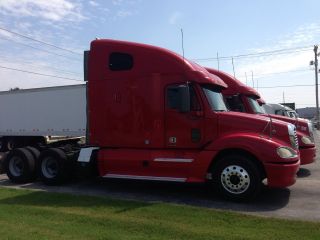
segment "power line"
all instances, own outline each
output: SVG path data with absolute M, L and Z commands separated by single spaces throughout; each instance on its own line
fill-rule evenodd
M 256 53 L 243 54 L 231 56 L 225 56 L 219 57 L 219 60 L 231 60 L 232 58 L 236 59 L 243 58 L 258 57 L 275 55 L 284 54 L 288 54 L 296 52 L 300 52 L 307 51 L 311 50 L 311 46 L 306 46 L 304 47 L 298 47 L 294 48 L 280 49 L 272 51 L 268 51 Z M 191 59 L 194 61 L 217 61 L 217 57 L 207 57 L 209 58 L 205 58 Z
M 294 105 L 300 105 L 298 106 L 304 105 L 315 106 L 315 104 L 313 103 L 297 103 Z
M 77 61 L 78 62 L 82 60 L 76 59 L 75 59 L 71 57 L 64 55 L 63 55 L 53 52 L 43 49 L 35 47 L 32 46 L 27 44 L 16 41 L 15 40 L 2 37 L 0 37 L 0 39 L 2 39 L 8 41 L 13 42 L 20 45 L 24 46 L 40 51 L 55 55 L 57 56 L 66 58 L 73 61 Z
M 299 70 L 293 70 L 289 71 L 277 72 L 271 73 L 259 74 L 255 74 L 255 78 L 265 78 L 265 76 L 274 75 L 287 73 L 291 73 L 302 72 L 310 71 L 310 69 L 303 69 Z M 239 78 L 243 78 L 246 76 L 239 76 L 241 77 L 237 77 Z
M 11 58 L 1 55 L 0 58 L 1 58 L 0 61 L 1 62 L 5 64 L 8 63 L 9 60 L 10 62 L 17 64 L 30 65 L 28 66 L 34 67 L 32 66 L 39 68 L 39 67 L 44 68 L 55 71 L 55 72 L 62 73 L 70 75 L 80 75 L 83 73 L 79 72 L 75 72 L 59 68 L 57 68 L 50 66 L 38 64 L 32 63 L 34 62 L 22 61 L 20 59 L 16 62 L 17 61 L 13 62 L 12 59 Z M 7 59 L 8 61 L 4 61 L 1 60 L 3 59 Z
M 57 78 L 69 80 L 75 81 L 79 81 L 83 82 L 83 80 L 71 78 L 64 77 L 55 75 L 51 75 L 42 73 L 35 72 L 23 70 L 21 69 L 13 68 L 2 66 L 0 64 L 0 68 L 11 70 L 27 73 L 32 74 L 44 76 Z M 293 87 L 310 87 L 315 85 L 313 84 L 309 84 L 311 85 L 292 85 L 274 86 L 268 86 L 262 87 L 264 86 L 258 88 L 276 88 Z
M 81 55 L 83 54 L 76 52 L 69 49 L 63 48 L 50 43 L 45 42 L 31 37 L 29 36 L 24 35 L 16 32 L 11 31 L 11 30 L 6 29 L 2 27 L 0 27 L 0 30 L 2 30 L 10 33 L 21 37 L 24 38 L 40 43 L 57 49 L 69 52 L 74 54 Z
M 31 74 L 43 76 L 57 78 L 62 79 L 75 81 L 79 81 L 83 82 L 83 80 L 78 79 L 70 78 L 54 75 L 47 74 L 41 73 L 30 71 L 14 68 L 2 66 L 0 64 L 0 68 L 6 69 L 9 70 L 17 71 L 26 73 Z
M 263 87 L 259 86 L 259 88 L 280 88 L 295 87 L 314 87 L 315 85 L 316 84 L 312 84 L 308 85 L 290 85 L 276 86 L 267 86 Z

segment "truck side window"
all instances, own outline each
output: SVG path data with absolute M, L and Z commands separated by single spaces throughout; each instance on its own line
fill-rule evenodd
M 114 52 L 110 54 L 109 59 L 109 69 L 112 71 L 121 71 L 128 70 L 132 69 L 133 65 L 133 59 L 132 55 L 126 53 Z
M 225 98 L 227 105 L 227 107 L 232 111 L 240 112 L 244 112 L 245 111 L 244 106 L 239 96 L 229 96 L 231 97 L 227 97 Z
M 167 88 L 167 107 L 173 109 L 178 109 L 179 107 L 179 102 L 178 85 L 174 85 L 176 86 L 171 86 Z M 193 87 L 190 86 L 190 103 L 191 111 L 197 111 L 201 110 L 201 107 L 199 102 L 195 91 Z
M 179 97 L 178 90 L 177 86 L 172 86 L 167 88 L 167 94 L 166 92 L 167 98 L 167 107 L 173 109 L 177 109 L 179 106 Z

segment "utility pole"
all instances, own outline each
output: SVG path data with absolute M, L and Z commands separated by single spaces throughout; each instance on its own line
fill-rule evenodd
M 316 102 L 316 116 L 317 128 L 318 130 L 320 126 L 319 121 L 319 108 L 318 91 L 318 45 L 314 45 L 314 52 L 315 58 L 314 62 L 315 68 L 315 86 Z
M 251 71 L 251 74 L 253 86 L 254 89 L 254 82 L 253 75 L 253 71 Z
M 220 66 L 219 59 L 219 55 L 217 51 L 217 61 L 218 67 L 218 71 L 220 71 Z
M 247 80 L 247 73 L 245 71 L 246 84 L 247 85 L 248 85 Z
M 232 61 L 233 71 L 234 77 L 235 79 L 235 74 L 234 61 L 232 56 Z

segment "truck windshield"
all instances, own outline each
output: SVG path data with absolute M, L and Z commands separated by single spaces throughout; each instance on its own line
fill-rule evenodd
M 264 108 L 261 107 L 257 101 L 256 98 L 248 96 L 247 95 L 247 99 L 253 112 L 257 114 L 261 114 L 266 113 L 264 109 Z
M 213 86 L 208 86 L 202 86 L 202 88 L 210 105 L 212 110 L 215 111 L 227 111 L 227 108 L 223 99 L 221 92 Z

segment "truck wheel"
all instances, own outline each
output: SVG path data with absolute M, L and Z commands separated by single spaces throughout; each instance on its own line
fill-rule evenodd
M 18 148 L 11 151 L 6 158 L 4 162 L 4 168 L 6 172 L 9 179 L 13 182 L 20 183 L 24 183 L 32 181 L 35 177 L 36 175 L 35 160 L 33 156 L 28 150 L 22 148 Z
M 43 182 L 48 185 L 58 185 L 63 183 L 67 181 L 69 178 L 71 174 L 71 165 L 65 153 L 65 152 L 60 149 L 56 148 L 52 148 L 45 151 L 43 151 L 40 155 L 40 176 Z
M 39 160 L 40 152 L 37 148 L 29 146 L 25 147 L 25 149 L 27 149 L 33 156 L 35 160 L 35 163 L 36 173 L 39 173 L 39 169 L 40 165 Z
M 237 201 L 250 200 L 256 197 L 261 190 L 262 182 L 261 176 L 260 172 L 254 162 L 250 161 L 247 157 L 239 155 L 229 155 L 220 159 L 212 174 L 213 178 L 213 182 L 214 186 L 222 196 L 228 199 Z
M 35 160 L 39 160 L 38 159 L 40 155 L 40 152 L 37 148 L 29 146 L 25 147 L 25 149 L 26 149 L 32 154 L 35 159 Z

